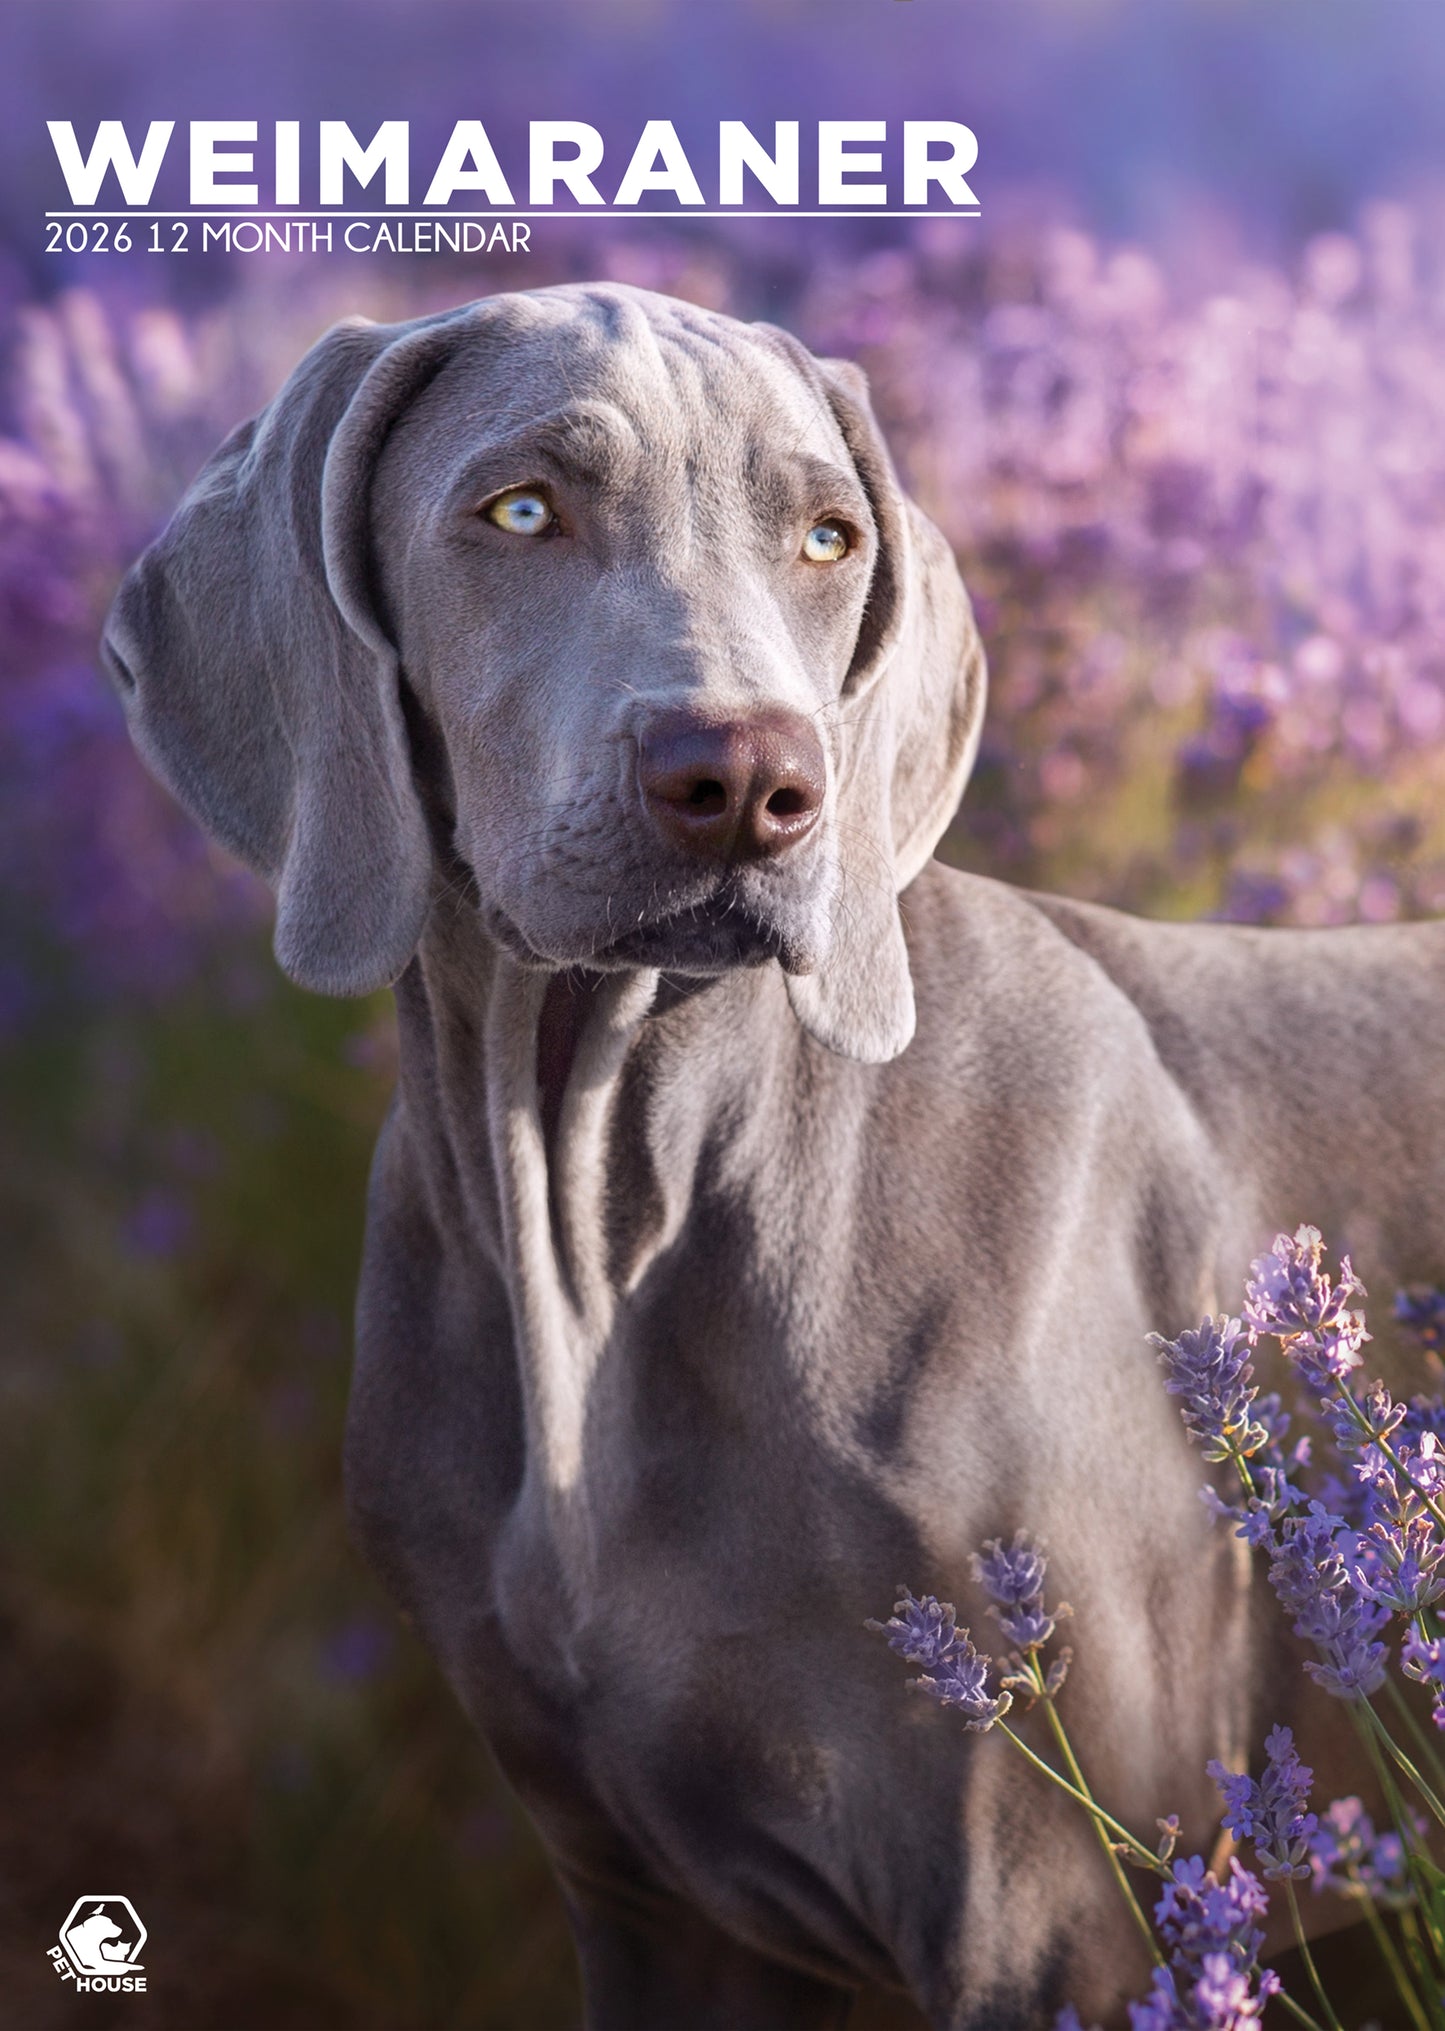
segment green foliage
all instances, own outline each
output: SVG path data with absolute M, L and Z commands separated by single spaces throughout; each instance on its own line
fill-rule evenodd
M 420 1644 L 398 1621 L 344 1538 L 340 1445 L 367 1161 L 388 1091 L 389 1009 L 319 1002 L 275 982 L 241 1007 L 209 977 L 170 1007 L 74 1011 L 9 1054 L 0 1077 L 11 1148 L 0 1189 L 10 1341 L 0 1442 L 1 1613 L 9 1624 L 10 1662 L 0 1682 L 0 1784 L 42 1793 L 10 1828 L 17 1896 L 13 1964 L 53 1983 L 42 1951 L 72 1898 L 111 1868 L 152 1926 L 157 2010 L 183 1986 L 187 2023 L 234 2023 L 239 1995 L 251 2021 L 370 2026 L 561 2026 L 575 2021 L 575 1977 L 560 1910 L 536 1841 Z

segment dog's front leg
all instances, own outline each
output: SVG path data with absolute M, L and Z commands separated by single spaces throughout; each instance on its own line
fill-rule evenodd
M 752 1951 L 686 1904 L 671 1901 L 644 1912 L 619 1912 L 615 1903 L 571 1882 L 562 1884 L 583 1979 L 586 2031 L 842 2031 L 855 1992 L 797 1971 Z

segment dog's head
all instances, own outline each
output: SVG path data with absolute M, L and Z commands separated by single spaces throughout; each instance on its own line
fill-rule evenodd
M 198 820 L 277 888 L 277 957 L 298 983 L 332 993 L 362 993 L 396 977 L 415 950 L 432 893 L 436 819 L 471 872 L 484 923 L 517 956 L 535 965 L 703 974 L 777 959 L 800 1021 L 830 1049 L 881 1062 L 907 1045 L 914 1007 L 896 896 L 930 855 L 962 792 L 983 712 L 983 656 L 948 547 L 899 490 L 856 368 L 816 359 L 791 337 L 633 289 L 597 285 L 499 297 L 404 326 L 341 325 L 308 354 L 266 411 L 223 444 L 118 594 L 103 645 L 142 754 Z

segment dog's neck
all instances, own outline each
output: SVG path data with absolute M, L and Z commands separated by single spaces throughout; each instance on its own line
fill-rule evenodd
M 522 965 L 487 936 L 474 912 L 457 908 L 435 913 L 413 964 L 397 986 L 401 1049 L 400 1094 L 408 1134 L 430 1145 L 426 1175 L 446 1182 L 450 1204 L 433 1206 L 433 1216 L 454 1244 L 490 1259 L 508 1291 L 526 1407 L 528 1471 L 543 1476 L 550 1501 L 566 1503 L 579 1483 L 590 1383 L 623 1304 L 688 1216 L 698 1155 L 709 1117 L 708 1068 L 736 1083 L 723 1052 L 703 1062 L 690 1053 L 685 1107 L 675 1093 L 661 1127 L 647 1080 L 628 1078 L 642 1044 L 653 1045 L 668 1010 L 689 999 L 644 969 L 597 976 L 552 972 Z M 687 1030 L 712 1029 L 711 1000 L 725 1000 L 734 1017 L 750 998 L 743 982 L 699 995 Z
M 544 1145 L 549 1151 L 555 1147 L 563 1102 L 584 1033 L 593 1014 L 605 1003 L 609 983 L 606 975 L 570 969 L 550 975 L 539 1011 L 536 1062 L 539 1109 Z

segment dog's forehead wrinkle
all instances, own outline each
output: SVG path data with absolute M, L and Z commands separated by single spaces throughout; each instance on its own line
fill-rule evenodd
M 499 387 L 496 366 L 481 357 L 454 361 L 454 377 L 446 382 L 440 375 L 393 431 L 387 454 L 410 447 L 417 478 L 423 459 L 443 460 L 459 475 L 472 462 L 543 451 L 562 461 L 595 462 L 600 468 L 634 454 L 644 442 L 634 411 L 600 391 L 579 395 L 559 375 L 507 376 Z
M 624 515 L 634 533 L 650 532 L 696 569 L 702 550 L 829 500 L 863 520 L 866 508 L 834 418 L 789 362 L 747 332 L 700 313 L 701 324 L 643 311 L 635 300 L 615 304 L 610 292 L 553 305 L 561 315 L 506 323 L 507 345 L 482 324 L 399 420 L 387 458 L 403 452 L 414 494 L 431 493 L 431 457 L 450 460 L 458 489 L 466 491 L 469 470 L 532 457 L 557 460 L 563 476 L 584 480 Z
M 585 291 L 585 302 L 607 313 L 602 331 L 582 329 L 581 342 L 568 364 L 591 366 L 641 397 L 650 417 L 666 417 L 702 430 L 711 444 L 737 420 L 766 412 L 771 430 L 814 435 L 834 458 L 845 451 L 836 422 L 794 363 L 750 327 L 701 308 L 620 286 L 615 289 Z
M 597 395 L 566 403 L 551 413 L 534 419 L 521 404 L 515 412 L 523 418 L 517 430 L 519 441 L 530 437 L 564 459 L 594 460 L 601 464 L 625 451 L 633 451 L 642 446 L 643 440 L 636 418 L 624 405 Z

